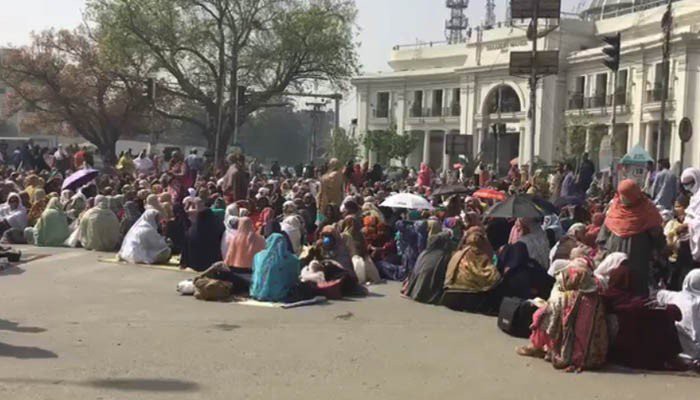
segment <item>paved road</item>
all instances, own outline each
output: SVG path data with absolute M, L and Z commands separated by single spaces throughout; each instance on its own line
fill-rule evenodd
M 452 312 L 443 308 L 422 305 L 399 298 L 397 284 L 373 287 L 374 297 L 292 310 L 271 309 L 220 303 L 207 303 L 175 294 L 175 283 L 187 277 L 187 273 L 96 262 L 101 255 L 80 250 L 24 248 L 26 253 L 52 255 L 0 274 L 0 398 L 7 399 L 286 399 L 466 399 L 671 399 L 697 399 L 700 392 L 699 378 L 647 374 L 625 371 L 572 374 L 561 373 L 542 361 L 515 356 L 514 348 L 524 342 L 499 333 L 493 318 Z

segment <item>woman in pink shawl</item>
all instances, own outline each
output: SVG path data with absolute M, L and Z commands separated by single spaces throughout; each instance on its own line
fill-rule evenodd
M 252 270 L 253 259 L 256 254 L 266 248 L 266 244 L 265 240 L 262 236 L 255 232 L 255 228 L 251 219 L 247 217 L 243 217 L 239 219 L 237 232 L 231 238 L 229 242 L 227 255 L 225 261 L 226 265 L 234 268 Z
M 420 168 L 417 179 L 417 186 L 420 187 L 430 187 L 431 185 L 431 171 L 427 164 L 423 163 L 421 163 Z

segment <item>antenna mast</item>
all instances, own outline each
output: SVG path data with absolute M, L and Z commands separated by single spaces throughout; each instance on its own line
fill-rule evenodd
M 445 21 L 445 32 L 446 38 L 449 44 L 461 43 L 465 41 L 465 32 L 467 29 L 469 24 L 465 12 L 469 4 L 469 0 L 446 0 L 446 6 L 450 11 L 450 18 Z

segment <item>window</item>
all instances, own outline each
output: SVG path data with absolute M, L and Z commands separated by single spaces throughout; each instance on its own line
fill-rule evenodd
M 458 88 L 454 89 L 453 88 L 452 95 L 451 112 L 451 116 L 460 116 L 461 114 L 461 90 Z
M 580 76 L 575 79 L 573 91 L 569 100 L 569 109 L 574 110 L 583 109 L 586 78 L 585 76 Z
M 616 86 L 615 90 L 616 102 L 617 105 L 627 105 L 626 99 L 628 79 L 628 69 L 623 70 L 619 70 L 617 74 L 616 81 Z
M 377 95 L 377 104 L 375 117 L 379 118 L 389 118 L 389 114 L 390 92 L 378 92 Z
M 433 90 L 432 109 L 432 116 L 440 116 L 442 115 L 443 103 L 443 90 L 441 89 L 436 89 L 438 90 Z
M 669 63 L 665 64 L 663 62 L 655 64 L 655 74 L 653 88 L 647 92 L 647 102 L 658 102 L 662 100 L 664 94 L 663 91 L 663 84 L 664 76 L 668 76 L 669 70 Z
M 423 91 L 415 91 L 414 93 L 412 107 L 411 106 L 410 116 L 413 117 L 422 117 L 423 115 L 422 111 L 423 105 Z
M 596 74 L 595 91 L 593 95 L 591 106 L 594 107 L 604 107 L 607 95 L 608 74 L 606 73 Z

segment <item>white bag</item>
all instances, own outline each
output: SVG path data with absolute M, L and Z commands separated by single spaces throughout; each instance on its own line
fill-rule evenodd
M 177 292 L 178 292 L 182 295 L 194 295 L 195 291 L 195 287 L 192 279 L 188 279 L 182 281 L 177 284 Z

